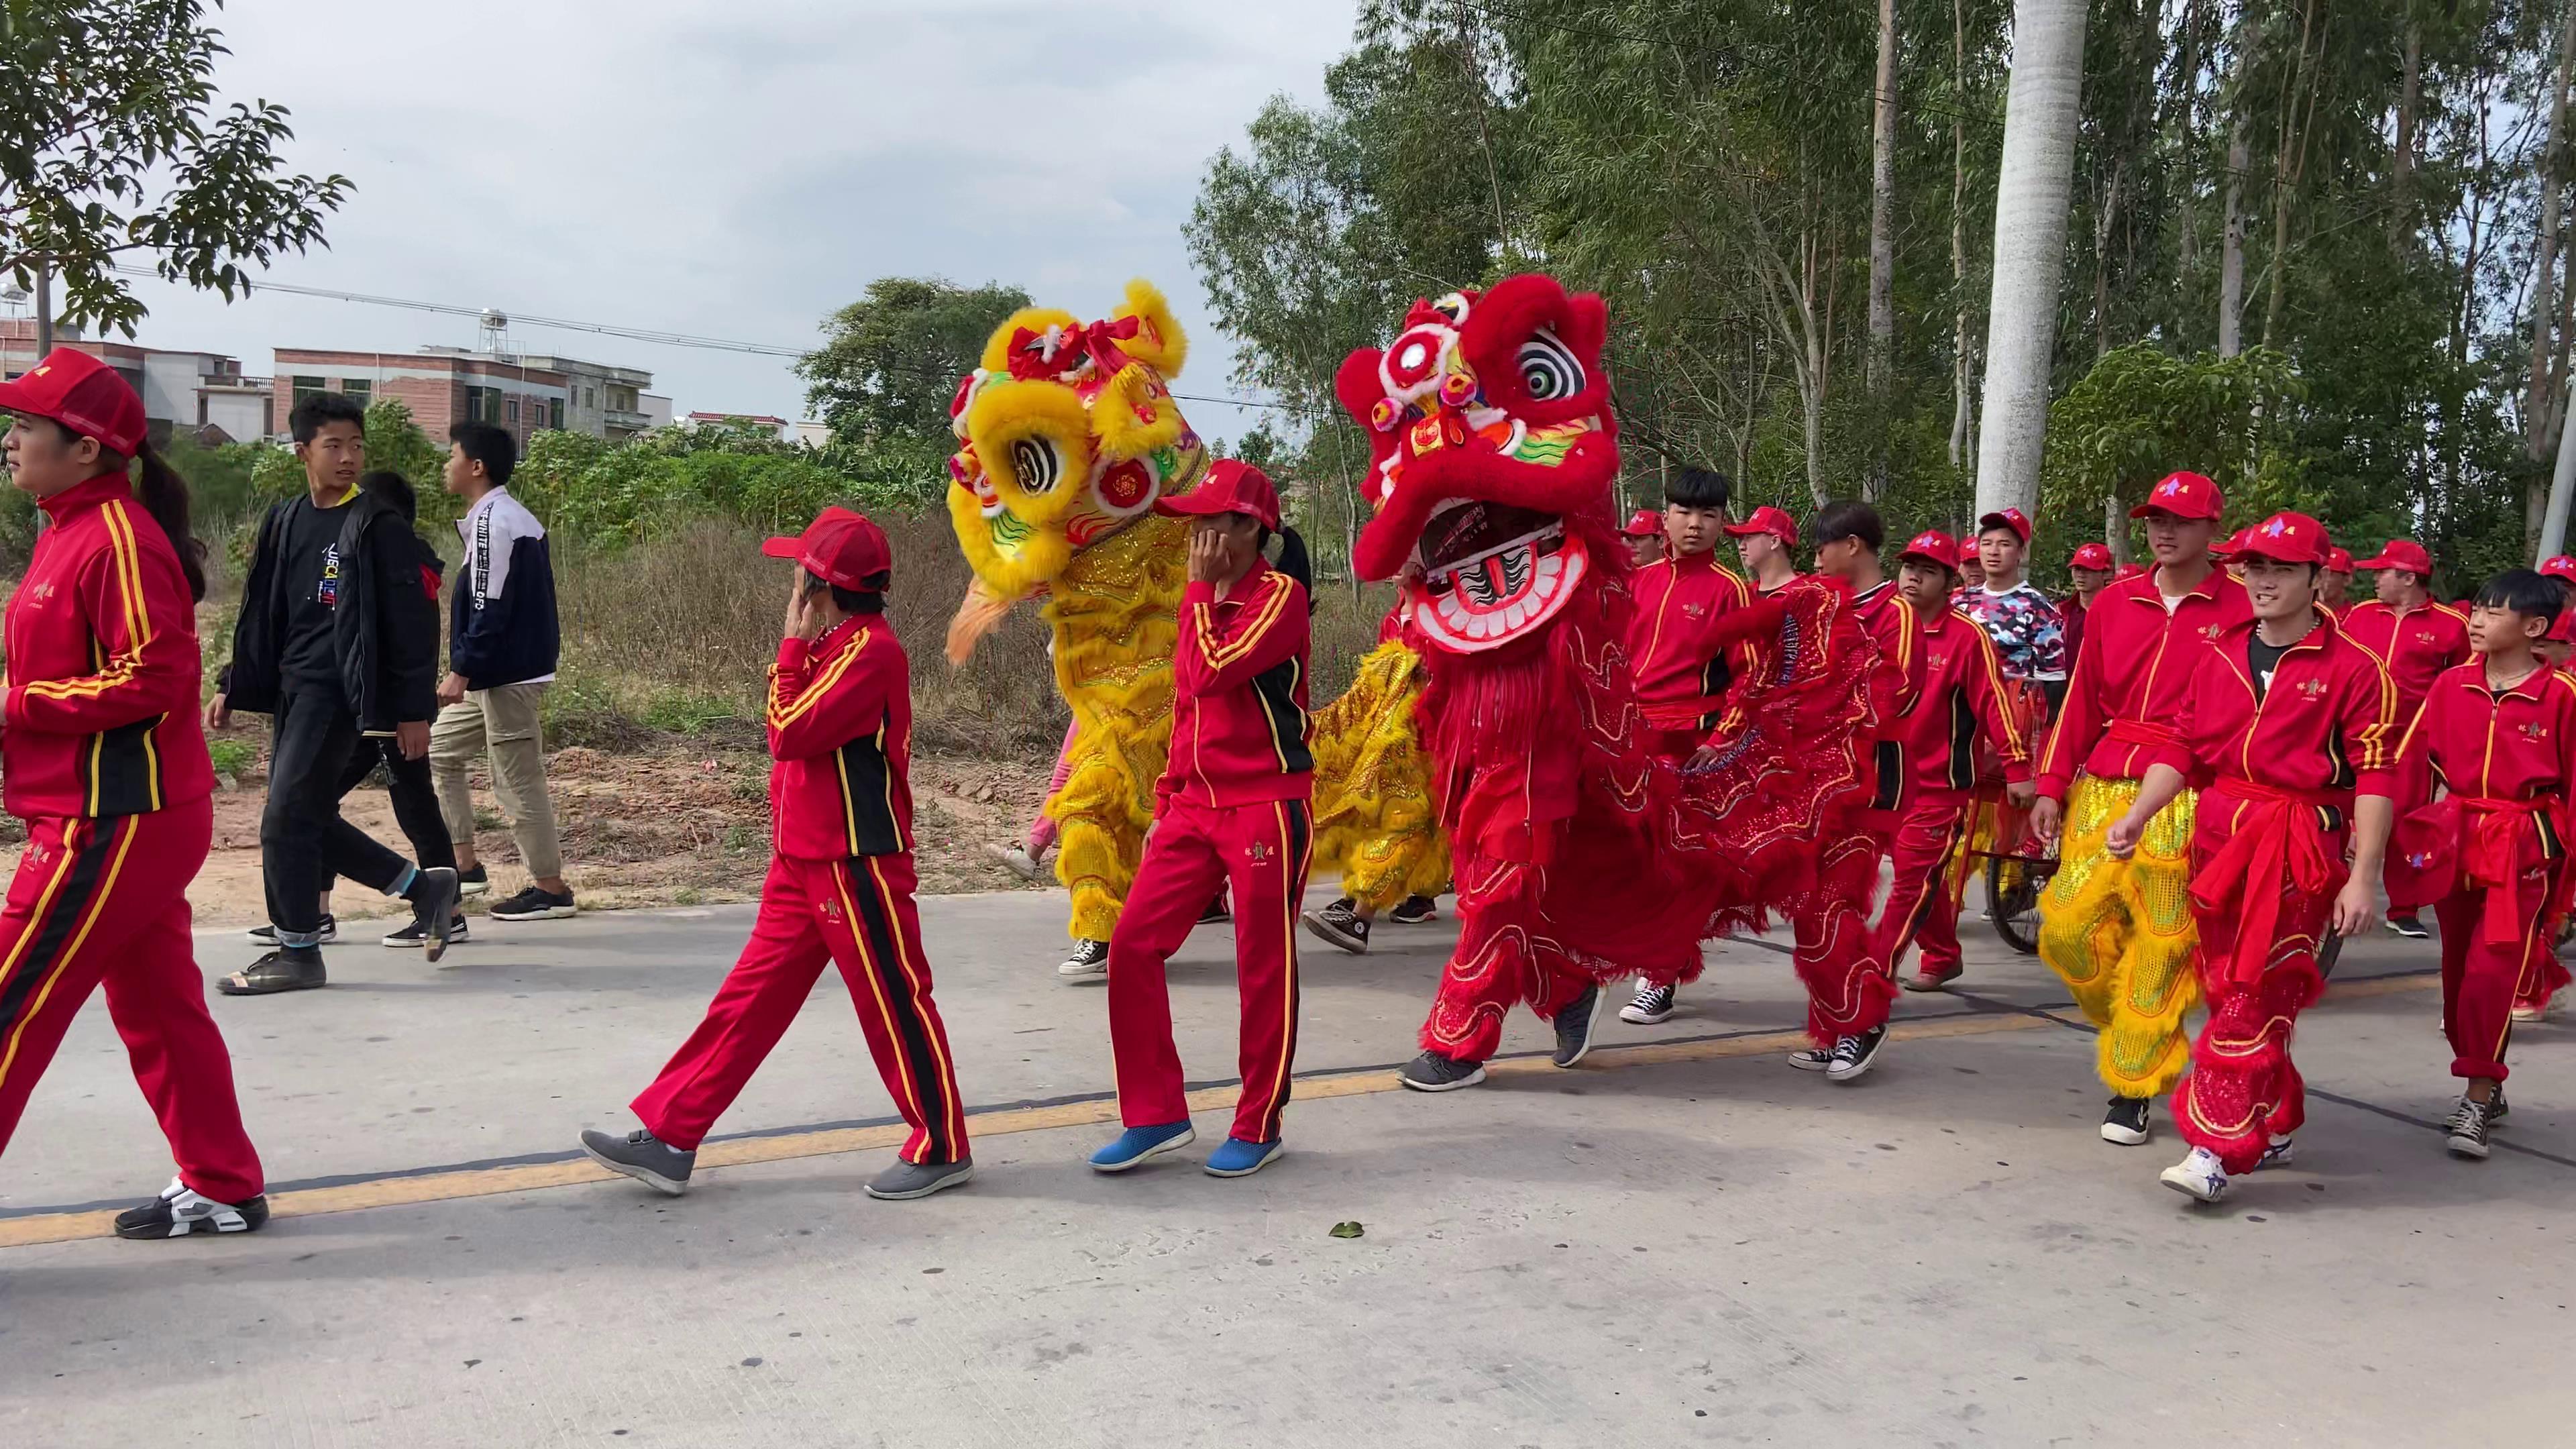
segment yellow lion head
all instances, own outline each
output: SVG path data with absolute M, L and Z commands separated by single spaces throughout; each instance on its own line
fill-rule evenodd
M 1030 308 L 1014 314 L 990 336 L 978 368 L 963 379 L 950 411 L 959 446 L 950 460 L 949 512 L 986 606 L 1003 606 L 1046 591 L 1078 553 L 1148 514 L 1156 498 L 1193 487 L 1208 461 L 1206 446 L 1181 415 L 1166 383 L 1182 369 L 1187 343 L 1161 292 L 1140 279 L 1127 284 L 1124 302 L 1105 320 L 1086 323 L 1061 309 Z

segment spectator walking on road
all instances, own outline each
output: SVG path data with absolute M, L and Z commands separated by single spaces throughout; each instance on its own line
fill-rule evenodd
M 559 630 L 547 534 L 542 524 L 506 489 L 517 459 L 512 435 L 490 424 L 467 422 L 453 428 L 444 487 L 469 505 L 459 528 L 465 550 L 450 608 L 450 668 L 438 688 L 439 711 L 429 754 L 465 891 L 488 890 L 488 874 L 474 852 L 475 822 L 467 772 L 474 759 L 488 754 L 495 793 L 509 822 L 531 885 L 489 908 L 493 919 L 518 922 L 576 915 L 575 897 L 561 875 L 560 844 L 546 780 L 540 713 L 543 692 L 556 676 Z
M 7 812 L 26 823 L 28 840 L 0 915 L 0 1153 L 5 1151 L 30 1094 L 92 990 L 104 985 L 109 1013 L 177 1161 L 177 1174 L 161 1195 L 115 1219 L 120 1236 L 148 1239 L 257 1230 L 268 1218 L 261 1164 L 242 1126 L 227 1048 L 205 1005 L 185 893 L 211 846 L 213 770 L 194 709 L 202 670 L 192 606 L 206 592 L 184 484 L 148 447 L 141 399 L 98 359 L 62 348 L 0 388 L 0 408 L 18 414 L 4 446 L 13 481 L 51 519 L 5 612 L 8 685 L 0 712 L 0 769 Z M 127 480 L 128 459 L 140 460 L 140 489 Z
M 418 541 L 392 504 L 357 487 L 365 452 L 363 409 L 343 395 L 319 392 L 298 403 L 289 417 L 296 455 L 306 470 L 306 490 L 273 506 L 261 524 L 234 633 L 233 658 L 206 709 L 207 724 L 223 730 L 235 708 L 274 717 L 270 784 L 261 830 L 264 885 L 277 948 L 217 984 L 226 995 L 263 995 L 325 986 L 320 899 L 331 877 L 342 876 L 410 902 L 432 962 L 445 951 L 459 889 L 456 870 L 406 861 L 344 820 L 337 811 L 345 772 L 364 737 L 388 737 L 408 760 L 426 755 L 434 710 L 436 635 L 404 601 L 419 598 Z

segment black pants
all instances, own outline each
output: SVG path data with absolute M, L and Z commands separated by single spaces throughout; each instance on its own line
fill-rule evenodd
M 280 699 L 274 719 L 269 790 L 261 826 L 264 883 L 269 919 L 284 940 L 318 934 L 320 894 L 335 875 L 381 891 L 393 889 L 410 864 L 341 818 L 338 811 L 344 773 L 349 769 L 361 737 L 356 718 L 336 691 L 289 689 Z
M 455 854 L 440 808 L 428 758 L 405 759 L 394 739 L 362 735 L 339 782 L 339 799 L 366 783 L 380 762 L 388 772 L 388 796 L 397 822 L 412 849 L 414 862 L 423 869 L 455 866 Z

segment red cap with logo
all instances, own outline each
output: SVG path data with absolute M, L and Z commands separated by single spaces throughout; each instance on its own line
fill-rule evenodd
M 1769 533 L 1786 545 L 1794 547 L 1798 538 L 1797 526 L 1793 518 L 1784 510 L 1775 506 L 1765 505 L 1756 508 L 1744 522 L 1726 525 L 1724 531 L 1731 536 L 1745 537 Z
M 1919 534 L 1908 543 L 1900 553 L 1900 560 L 1918 559 L 1955 572 L 1959 568 L 1960 554 L 1958 544 L 1942 532 L 1931 530 Z
M 1664 532 L 1662 515 L 1656 511 L 1641 509 L 1632 514 L 1622 530 L 1624 536 L 1632 538 L 1660 537 Z
M 94 438 L 106 449 L 131 458 L 145 438 L 146 418 L 143 404 L 131 386 L 102 360 L 74 349 L 58 347 L 27 372 L 14 380 L 0 383 L 0 410 L 58 421 L 82 436 Z
M 2576 643 L 2576 609 L 2562 609 L 2545 636 L 2548 641 L 2564 643 Z
M 773 537 L 763 543 L 762 552 L 769 557 L 793 560 L 810 573 L 836 588 L 867 592 L 877 586 L 865 582 L 891 569 L 891 549 L 885 534 L 874 522 L 851 510 L 834 505 L 823 510 L 800 535 Z
M 1211 516 L 1236 512 L 1252 518 L 1274 532 L 1280 525 L 1280 504 L 1271 480 L 1258 468 L 1235 459 L 1221 459 L 1211 465 L 1198 485 L 1186 494 L 1158 499 L 1153 511 L 1169 516 Z
M 2395 570 L 2428 577 L 2434 569 L 2428 551 L 2415 540 L 2399 538 L 2388 540 L 2377 555 L 2372 558 L 2359 561 L 2358 567 L 2375 570 Z
M 2544 576 L 2565 579 L 2576 583 L 2576 558 L 2565 555 L 2552 556 L 2541 564 L 2538 571 Z
M 2023 544 L 2027 545 L 2032 535 L 2032 524 L 2026 515 L 2018 508 L 2009 507 L 1983 515 L 1979 521 L 1980 537 L 1985 531 L 2000 527 L 2012 530 Z
M 2230 559 L 2243 552 L 2247 533 L 2251 530 L 2242 530 L 2223 539 L 2215 540 L 2210 546 L 2209 551 L 2213 556 L 2223 559 Z
M 2161 480 L 2150 492 L 2147 500 L 2129 511 L 2132 518 L 2143 518 L 2152 513 L 2163 512 L 2179 518 L 2217 520 L 2224 513 L 2224 497 L 2214 481 L 2204 475 L 2188 472 L 2176 472 Z
M 2115 567 L 2114 556 L 2106 544 L 2099 542 L 2087 542 L 2075 550 L 2070 561 L 2070 568 L 2108 571 Z
M 2339 547 L 2329 548 L 2326 566 L 2326 572 L 2347 575 L 2354 573 L 2355 565 L 2351 555 L 2347 550 Z
M 2327 561 L 2330 549 L 2327 530 L 2311 516 L 2295 512 L 2281 512 L 2241 533 L 2235 542 L 2237 553 L 2286 563 L 2324 565 Z

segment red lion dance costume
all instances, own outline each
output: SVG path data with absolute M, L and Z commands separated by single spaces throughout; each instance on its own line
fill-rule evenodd
M 1355 352 L 1339 370 L 1337 395 L 1373 440 L 1367 494 L 1377 513 L 1359 537 L 1354 564 L 1366 578 L 1403 577 L 1401 606 L 1431 673 L 1420 721 L 1454 855 L 1462 933 L 1420 1037 L 1427 1056 L 1406 1071 L 1451 1064 L 1435 1088 L 1469 1085 L 1498 1046 L 1503 1018 L 1516 999 L 1549 1019 L 1605 982 L 1636 974 L 1658 983 L 1696 977 L 1700 940 L 1815 900 L 1817 842 L 1850 833 L 1867 802 L 1869 743 L 1878 725 L 1877 652 L 1834 587 L 1804 582 L 1741 612 L 1744 637 L 1761 636 L 1764 668 L 1742 685 L 1741 728 L 1720 738 L 1714 765 L 1685 774 L 1649 753 L 1626 653 L 1629 561 L 1615 531 L 1616 430 L 1600 361 L 1607 320 L 1602 300 L 1527 274 L 1416 305 L 1389 348 Z

